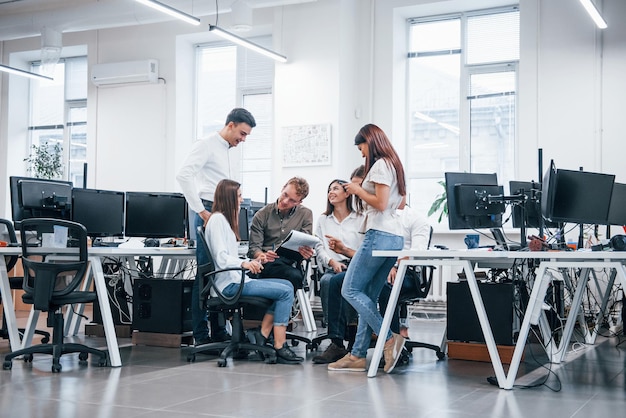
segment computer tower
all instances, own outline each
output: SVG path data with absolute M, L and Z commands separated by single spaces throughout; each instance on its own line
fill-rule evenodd
M 140 331 L 157 333 L 180 334 L 191 330 L 191 296 L 193 280 L 147 279 L 135 279 L 133 287 L 133 329 Z
M 467 281 L 447 282 L 447 339 L 451 341 L 474 342 L 485 342 L 482 331 Z M 501 345 L 514 345 L 513 337 L 514 287 L 512 283 L 478 283 L 483 302 L 492 330 L 496 344 Z

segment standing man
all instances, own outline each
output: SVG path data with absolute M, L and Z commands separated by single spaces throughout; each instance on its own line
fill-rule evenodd
M 221 130 L 195 142 L 190 153 L 176 177 L 189 206 L 196 214 L 193 224 L 195 229 L 206 224 L 211 214 L 214 193 L 218 183 L 224 179 L 240 180 L 240 163 L 237 153 L 232 152 L 233 148 L 244 141 L 256 125 L 255 119 L 250 112 L 242 108 L 235 108 L 228 115 L 224 126 Z M 196 345 L 204 344 L 213 341 L 222 341 L 230 338 L 223 325 L 219 324 L 217 315 L 211 315 L 211 338 L 209 338 L 207 312 L 199 307 L 199 285 L 200 281 L 197 276 L 192 289 L 192 320 L 193 334 Z M 208 262 L 208 256 L 201 247 L 196 246 L 196 264 L 201 265 Z

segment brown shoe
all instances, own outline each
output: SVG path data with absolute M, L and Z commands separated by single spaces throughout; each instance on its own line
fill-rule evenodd
M 337 361 L 328 365 L 328 371 L 341 371 L 362 372 L 366 372 L 366 358 L 360 358 L 354 357 L 349 353 L 344 356 L 344 357 Z
M 406 340 L 403 336 L 392 332 L 392 338 L 385 342 L 383 354 L 384 354 L 385 365 L 384 368 L 384 372 L 389 373 L 393 370 L 396 364 L 401 356 L 402 350 L 405 344 Z
M 313 363 L 318 364 L 326 364 L 335 362 L 339 360 L 345 356 L 348 352 L 345 348 L 331 342 L 331 343 L 321 355 L 316 356 L 312 358 Z

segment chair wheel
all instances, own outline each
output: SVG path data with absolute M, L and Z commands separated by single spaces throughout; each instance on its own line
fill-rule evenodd
M 103 367 L 107 366 L 107 359 L 105 358 L 101 358 L 99 362 L 98 361 L 98 365 L 99 367 Z
M 291 345 L 294 347 L 298 346 L 299 342 L 299 340 L 292 339 L 291 341 Z
M 53 373 L 57 373 L 61 372 L 62 368 L 61 364 L 53 364 L 51 368 L 51 369 Z
M 267 355 L 265 359 L 265 363 L 268 364 L 276 364 L 277 362 L 277 360 L 276 355 Z
M 5 361 L 3 364 L 3 369 L 6 370 L 11 370 L 12 368 L 12 361 L 8 360 L 10 361 Z
M 32 354 L 28 353 L 30 354 L 25 354 L 23 357 L 24 362 L 32 362 L 33 360 L 33 354 Z
M 445 357 L 445 353 L 444 353 L 440 351 L 439 350 L 436 354 L 436 355 L 439 360 L 443 360 Z
M 45 344 L 49 342 L 50 340 L 51 339 L 47 336 L 44 336 L 41 341 L 41 343 Z
M 196 358 L 196 355 L 194 354 L 189 354 L 187 357 L 187 361 L 190 362 L 195 362 Z
M 226 367 L 227 363 L 227 360 L 221 358 L 217 360 L 217 363 L 218 367 Z
M 87 360 L 88 358 L 88 353 L 82 352 L 80 352 L 78 358 L 79 356 L 79 361 L 83 362 Z

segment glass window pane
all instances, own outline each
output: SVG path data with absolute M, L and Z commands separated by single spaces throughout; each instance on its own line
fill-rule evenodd
M 408 175 L 414 175 L 420 172 L 440 172 L 458 170 L 459 164 L 459 144 L 460 72 L 460 53 L 451 55 L 423 57 L 411 59 L 409 65 L 410 90 L 409 95 L 409 129 L 406 160 Z
M 31 126 L 54 126 L 63 125 L 64 119 L 64 107 L 65 93 L 64 89 L 65 81 L 65 66 L 63 62 L 59 62 L 55 67 L 54 81 L 46 81 L 32 80 L 30 84 L 32 93 L 31 100 Z M 39 70 L 32 69 L 35 73 Z M 33 68 L 39 67 L 34 65 Z
M 242 170 L 243 192 L 245 197 L 250 198 L 254 201 L 265 202 L 265 189 L 271 187 L 272 149 L 272 130 L 273 122 L 272 99 L 272 94 L 249 94 L 244 96 L 243 106 L 251 112 L 255 118 L 257 125 L 252 131 L 251 135 L 246 141 L 242 148 Z M 270 189 L 267 196 L 273 196 Z
M 471 148 L 471 172 L 497 173 L 499 183 L 504 184 L 514 179 L 514 166 L 515 122 L 516 110 L 515 75 L 514 71 L 497 73 L 472 75 L 470 79 L 471 91 L 482 92 L 483 96 L 475 96 L 470 100 Z
M 70 146 L 69 151 L 69 180 L 78 186 L 82 186 L 84 174 L 83 166 L 87 161 L 87 125 L 86 121 L 87 111 L 86 105 L 70 108 L 68 120 L 68 130 Z
M 66 82 L 66 100 L 84 100 L 87 98 L 88 80 L 88 72 L 87 61 L 85 57 L 78 57 L 80 58 L 65 59 L 66 71 L 68 75 Z
M 196 137 L 203 138 L 223 127 L 226 116 L 236 105 L 237 48 L 233 46 L 226 47 L 198 48 L 197 91 L 197 122 Z
M 512 12 L 475 16 L 469 16 L 467 24 L 467 64 L 488 63 L 519 60 L 519 11 L 513 11 Z
M 421 23 L 411 26 L 410 35 L 410 50 L 413 52 L 421 52 L 444 51 L 456 49 L 460 49 L 461 45 L 461 41 L 460 30 L 461 28 L 459 19 L 446 20 Z

